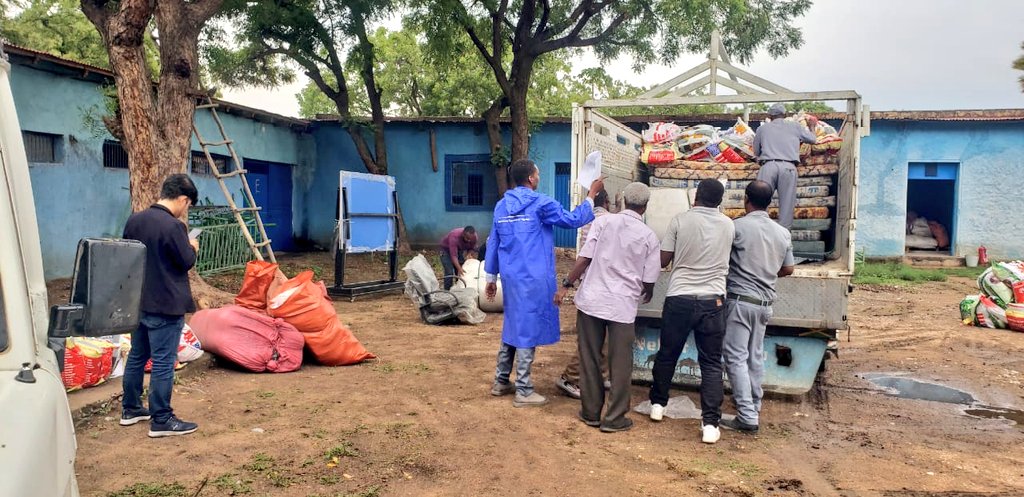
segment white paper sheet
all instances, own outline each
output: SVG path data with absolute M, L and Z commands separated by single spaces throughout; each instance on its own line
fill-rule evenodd
M 595 150 L 587 156 L 583 165 L 580 169 L 577 180 L 579 185 L 587 191 L 593 182 L 601 176 L 601 165 L 602 155 L 599 150 Z

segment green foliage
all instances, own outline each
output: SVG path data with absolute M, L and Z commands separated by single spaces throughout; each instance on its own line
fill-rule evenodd
M 229 473 L 222 475 L 211 481 L 212 485 L 225 495 L 233 496 L 251 494 L 253 490 L 252 485 L 252 480 L 243 478 L 234 474 Z
M 119 491 L 108 493 L 106 497 L 186 497 L 187 493 L 186 488 L 177 482 L 168 484 L 156 483 L 137 483 Z
M 82 12 L 78 0 L 34 0 L 30 2 L 8 2 L 7 8 L 0 7 L 0 37 L 5 38 L 9 43 L 67 58 L 86 64 L 104 68 L 110 67 L 106 48 L 98 31 Z M 150 29 L 144 43 L 147 64 L 153 75 L 159 73 L 159 54 Z M 8 19 L 6 12 L 18 12 Z
M 824 102 L 818 101 L 811 101 L 807 102 L 789 102 L 784 104 L 787 113 L 795 113 L 801 110 L 811 114 L 820 114 L 836 112 L 836 109 Z M 757 103 L 750 106 L 750 112 L 765 113 L 769 110 L 770 104 L 764 103 Z
M 895 285 L 899 286 L 923 283 L 931 281 L 940 282 L 947 281 L 948 277 L 953 276 L 976 278 L 985 268 L 953 268 L 947 269 L 919 268 L 896 263 L 865 262 L 856 265 L 855 274 L 853 281 L 856 284 L 887 285 Z

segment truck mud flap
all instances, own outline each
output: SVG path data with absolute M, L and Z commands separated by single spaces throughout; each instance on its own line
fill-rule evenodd
M 788 395 L 801 395 L 810 390 L 813 385 L 826 351 L 827 341 L 822 338 L 786 336 L 766 336 L 764 345 L 765 359 L 765 379 L 763 385 L 764 391 Z M 632 380 L 636 382 L 652 382 L 652 369 L 660 343 L 660 321 L 648 319 L 637 319 L 636 338 L 633 347 L 633 357 Z M 699 388 L 701 374 L 693 335 L 691 334 L 675 367 L 672 383 L 677 386 Z M 726 388 L 731 388 L 725 374 Z

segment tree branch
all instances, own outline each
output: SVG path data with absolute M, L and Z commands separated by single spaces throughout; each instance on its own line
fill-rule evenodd
M 578 48 L 592 46 L 606 41 L 612 37 L 616 32 L 619 26 L 629 18 L 628 14 L 624 12 L 620 12 L 602 32 L 590 38 L 579 38 L 580 33 L 592 17 L 601 11 L 599 10 L 609 4 L 605 2 L 600 4 L 594 4 L 595 7 L 601 6 L 597 10 L 586 12 L 580 19 L 577 24 L 570 33 L 563 37 L 556 39 L 543 42 L 538 45 L 534 55 L 539 55 L 570 47 Z
M 541 34 L 545 32 L 549 18 L 551 9 L 550 0 L 542 0 L 542 13 L 541 18 L 534 33 L 533 38 L 536 39 L 540 39 Z

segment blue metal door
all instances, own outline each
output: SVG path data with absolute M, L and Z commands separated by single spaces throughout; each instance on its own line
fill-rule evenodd
M 555 198 L 565 210 L 570 208 L 571 192 L 571 163 L 556 163 L 555 188 Z M 575 248 L 577 236 L 577 229 L 567 229 L 555 227 L 554 231 L 556 247 L 565 248 Z
M 282 164 L 246 159 L 245 167 L 248 171 L 247 175 L 250 188 L 257 206 L 262 207 L 260 213 L 268 235 L 272 242 L 272 248 L 276 251 L 287 251 L 295 249 L 292 237 L 292 185 L 291 166 L 287 164 Z

